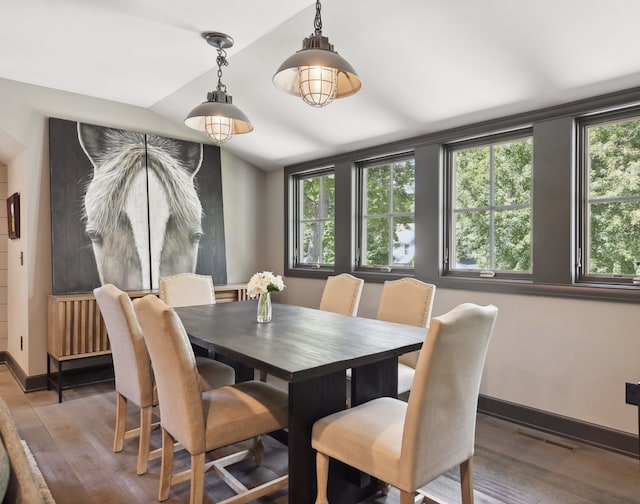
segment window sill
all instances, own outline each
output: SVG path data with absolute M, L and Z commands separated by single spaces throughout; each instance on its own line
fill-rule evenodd
M 478 278 L 466 278 L 441 276 L 434 282 L 438 287 L 448 289 L 458 289 L 513 294 L 571 298 L 623 302 L 640 303 L 640 286 L 585 283 L 563 284 L 547 284 L 535 283 L 530 280 L 501 280 Z

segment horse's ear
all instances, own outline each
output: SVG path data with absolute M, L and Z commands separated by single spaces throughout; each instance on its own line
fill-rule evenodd
M 203 146 L 202 144 L 186 141 L 179 141 L 177 146 L 178 148 L 176 153 L 183 166 L 194 175 L 198 172 L 202 164 L 203 152 Z
M 78 138 L 84 151 L 92 163 L 94 167 L 98 166 L 98 161 L 101 155 L 104 155 L 108 141 L 106 134 L 107 129 L 103 127 L 89 124 L 82 123 L 78 122 Z

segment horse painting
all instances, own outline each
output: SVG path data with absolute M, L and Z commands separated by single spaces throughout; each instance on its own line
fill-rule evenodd
M 149 289 L 157 287 L 159 277 L 184 272 L 196 272 L 199 242 L 203 235 L 202 223 L 203 211 L 197 191 L 195 176 L 202 165 L 203 153 L 201 144 L 178 141 L 162 137 L 78 123 L 78 137 L 81 147 L 93 166 L 93 175 L 86 188 L 83 203 L 83 219 L 86 235 L 90 238 L 101 284 L 112 283 L 125 290 Z

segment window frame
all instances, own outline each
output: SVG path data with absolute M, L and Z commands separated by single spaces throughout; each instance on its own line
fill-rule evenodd
M 576 148 L 578 162 L 576 168 L 577 194 L 576 229 L 576 243 L 575 280 L 577 284 L 581 284 L 605 286 L 635 286 L 633 279 L 636 275 L 594 274 L 587 271 L 589 260 L 589 208 L 590 204 L 589 197 L 589 172 L 590 168 L 588 150 L 589 144 L 588 129 L 594 126 L 625 122 L 632 120 L 640 121 L 640 106 L 633 106 L 620 109 L 609 110 L 587 114 L 576 118 L 577 134 Z M 632 199 L 636 201 L 640 201 L 640 195 Z
M 488 134 L 476 137 L 453 141 L 442 145 L 444 156 L 444 169 L 443 199 L 444 203 L 443 220 L 443 246 L 441 262 L 442 275 L 460 278 L 481 278 L 487 281 L 494 281 L 502 279 L 515 279 L 529 281 L 533 278 L 533 184 L 534 165 L 533 158 L 534 139 L 532 126 Z M 531 138 L 532 152 L 532 186 L 529 205 L 511 205 L 515 207 L 530 208 L 530 218 L 531 239 L 530 248 L 530 271 L 507 271 L 492 269 L 473 269 L 451 268 L 452 260 L 455 249 L 454 217 L 455 179 L 453 157 L 456 152 L 477 147 L 486 147 L 492 149 L 495 145 Z M 491 163 L 490 172 L 490 193 L 494 194 L 495 180 L 493 176 L 493 163 Z M 498 207 L 491 200 L 487 209 L 493 217 Z M 493 251 L 495 247 L 494 235 L 491 231 L 490 247 Z
M 404 161 L 413 160 L 414 170 L 414 209 L 413 216 L 415 232 L 415 154 L 412 150 L 395 154 L 359 161 L 356 164 L 356 194 L 355 198 L 357 211 L 355 245 L 355 257 L 354 272 L 364 273 L 393 274 L 403 276 L 409 276 L 414 274 L 415 267 L 389 266 L 378 266 L 362 265 L 362 259 L 363 243 L 366 239 L 365 235 L 366 229 L 364 224 L 365 218 L 364 211 L 365 199 L 364 174 L 365 170 L 371 168 L 388 164 L 400 163 Z M 392 212 L 384 215 L 392 218 L 398 215 Z M 392 193 L 392 185 L 390 189 Z
M 301 242 L 301 224 L 304 219 L 302 217 L 303 210 L 301 198 L 302 186 L 303 181 L 318 177 L 322 177 L 328 175 L 334 175 L 334 243 L 335 241 L 335 167 L 331 166 L 323 166 L 325 167 L 304 171 L 293 175 L 291 181 L 292 186 L 290 211 L 293 213 L 292 225 L 290 231 L 291 235 L 289 261 L 289 268 L 284 268 L 292 270 L 308 270 L 320 272 L 333 272 L 335 269 L 335 259 L 333 264 L 313 264 L 300 262 L 299 258 Z M 316 221 L 325 221 L 329 219 L 317 219 Z

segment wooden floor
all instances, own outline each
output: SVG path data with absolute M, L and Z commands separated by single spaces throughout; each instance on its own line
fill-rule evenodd
M 150 462 L 148 473 L 142 477 L 135 474 L 137 447 L 135 440 L 126 441 L 123 453 L 111 452 L 115 409 L 115 395 L 112 384 L 101 384 L 65 391 L 63 404 L 58 404 L 55 391 L 23 393 L 6 366 L 0 364 L 0 394 L 9 405 L 21 435 L 28 443 L 58 504 L 155 503 L 159 473 L 159 460 Z M 640 464 L 635 459 L 537 432 L 480 414 L 477 426 L 477 446 L 474 461 L 475 498 L 476 504 L 607 504 L 640 503 Z M 269 441 L 263 465 L 257 469 L 248 461 L 238 466 L 236 475 L 252 485 L 287 471 L 286 448 L 274 441 Z M 424 487 L 433 495 L 451 503 L 460 503 L 458 475 L 455 470 Z M 214 503 L 230 495 L 230 491 L 211 473 L 206 480 L 206 503 Z M 188 503 L 188 482 L 172 488 L 168 503 Z M 398 494 L 393 488 L 388 497 L 375 496 L 365 502 L 395 504 L 399 502 Z M 289 501 L 285 490 L 259 503 L 284 504 Z M 187 460 L 184 453 L 176 455 L 176 467 L 186 466 Z M 133 410 L 128 416 L 132 426 L 138 419 Z M 152 442 L 159 446 L 159 432 L 153 434 Z

